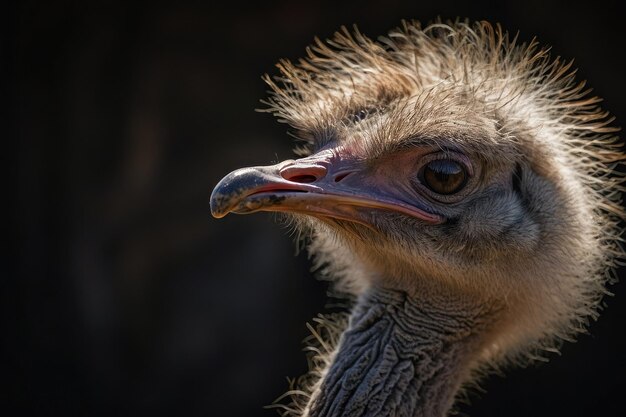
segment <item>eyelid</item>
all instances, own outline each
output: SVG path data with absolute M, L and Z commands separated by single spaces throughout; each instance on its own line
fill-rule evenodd
M 474 170 L 470 159 L 465 155 L 459 152 L 451 150 L 438 150 L 431 153 L 424 155 L 420 158 L 420 171 L 430 162 L 436 160 L 452 160 L 461 164 L 465 167 L 467 174 L 470 178 L 474 176 Z

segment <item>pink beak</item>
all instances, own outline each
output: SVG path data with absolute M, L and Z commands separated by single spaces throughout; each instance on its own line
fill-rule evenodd
M 375 188 L 368 179 L 368 173 L 363 163 L 355 158 L 342 157 L 332 150 L 323 150 L 311 156 L 296 160 L 287 160 L 275 165 L 243 168 L 230 173 L 219 182 L 211 194 L 210 202 L 212 215 L 218 219 L 229 213 L 247 214 L 259 211 L 291 212 L 305 214 L 321 218 L 330 218 L 346 220 L 371 226 L 376 212 L 382 210 L 395 212 L 414 217 L 426 222 L 436 224 L 444 221 L 440 215 L 430 213 L 423 207 L 416 206 Z

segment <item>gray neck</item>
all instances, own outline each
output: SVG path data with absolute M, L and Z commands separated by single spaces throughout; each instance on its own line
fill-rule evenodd
M 436 417 L 445 416 L 451 407 L 456 393 L 469 372 L 472 359 L 480 344 L 480 334 L 484 331 L 485 315 L 481 308 L 447 299 L 440 299 L 439 302 L 412 299 L 402 291 L 377 288 L 369 291 L 360 301 L 353 313 L 348 330 L 343 334 L 336 356 L 326 375 L 313 395 L 306 415 L 313 417 L 397 416 L 416 417 Z

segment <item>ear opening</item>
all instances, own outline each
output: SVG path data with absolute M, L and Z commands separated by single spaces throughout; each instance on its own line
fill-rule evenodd
M 521 197 L 523 197 L 521 188 L 522 176 L 523 175 L 522 168 L 521 164 L 518 162 L 512 175 L 512 186 L 514 191 Z

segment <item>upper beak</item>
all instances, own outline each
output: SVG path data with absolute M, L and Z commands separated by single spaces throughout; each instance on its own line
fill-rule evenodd
M 341 157 L 331 150 L 325 150 L 306 158 L 285 161 L 275 165 L 244 168 L 231 172 L 220 181 L 211 194 L 210 201 L 212 215 L 217 218 L 223 217 L 230 212 L 244 214 L 260 211 L 277 211 L 301 213 L 321 218 L 332 218 L 346 220 L 371 226 L 376 212 L 381 210 L 397 212 L 420 219 L 429 223 L 439 223 L 443 220 L 441 216 L 427 212 L 422 208 L 403 201 L 368 184 L 367 175 L 360 162 L 354 159 Z

